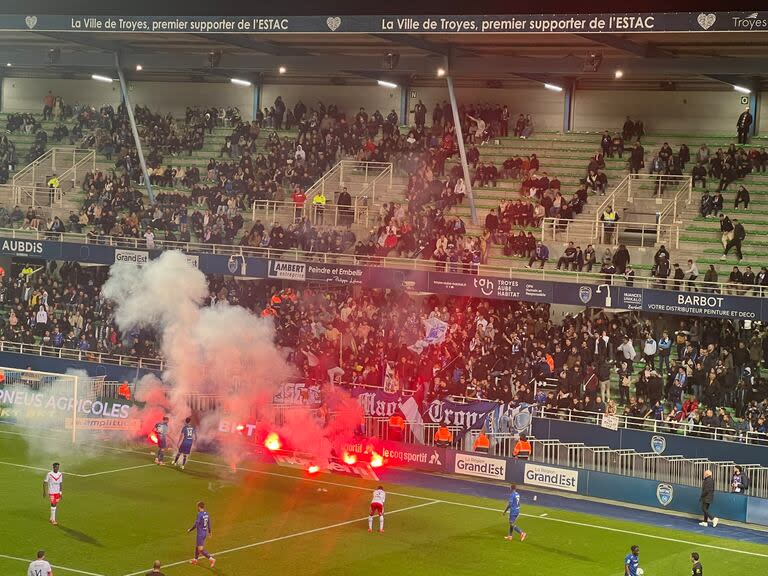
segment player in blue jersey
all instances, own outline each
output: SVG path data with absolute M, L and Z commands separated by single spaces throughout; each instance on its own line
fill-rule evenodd
M 155 460 L 155 463 L 159 465 L 165 465 L 164 458 L 164 451 L 167 447 L 167 438 L 169 430 L 168 420 L 169 421 L 168 416 L 164 416 L 162 420 L 154 425 L 154 430 L 157 440 L 157 452 Z
M 205 503 L 201 501 L 197 503 L 197 514 L 195 522 L 188 532 L 196 531 L 196 544 L 194 556 L 190 563 L 197 564 L 200 554 L 209 559 L 211 568 L 215 565 L 216 560 L 205 548 L 205 542 L 207 537 L 212 536 L 212 529 L 209 514 L 205 510 Z
M 638 576 L 643 573 L 639 567 L 639 546 L 633 545 L 631 548 L 631 552 L 625 557 L 624 566 L 624 572 L 625 576 Z
M 520 534 L 520 540 L 524 541 L 527 535 L 516 523 L 520 513 L 520 495 L 516 489 L 516 484 L 510 484 L 510 493 L 508 498 L 508 502 L 503 514 L 509 513 L 509 531 L 505 539 L 512 540 L 514 532 Z
M 192 448 L 193 442 L 197 439 L 197 434 L 195 429 L 191 422 L 191 418 L 187 417 L 185 420 L 185 424 L 182 428 L 177 452 L 174 459 L 174 466 L 178 465 L 179 460 L 183 455 L 181 466 L 183 471 Z

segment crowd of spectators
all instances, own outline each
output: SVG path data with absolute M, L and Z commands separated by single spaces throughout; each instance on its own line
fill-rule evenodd
M 227 301 L 260 314 L 268 307 L 273 310 L 278 344 L 290 350 L 298 370 L 306 377 L 337 383 L 381 386 L 386 372 L 399 388 L 413 391 L 420 401 L 453 396 L 539 404 L 556 416 L 571 411 L 587 416 L 597 412 L 616 412 L 643 419 L 662 420 L 679 425 L 730 428 L 736 433 L 749 430 L 765 432 L 767 384 L 763 367 L 768 360 L 768 333 L 755 325 L 715 319 L 685 319 L 674 325 L 671 317 L 646 318 L 638 313 L 566 315 L 559 323 L 551 319 L 549 305 L 459 297 L 413 296 L 401 291 L 364 290 L 326 286 L 302 286 L 294 298 L 281 298 L 282 286 L 209 276 L 210 305 Z M 155 335 L 148 329 L 122 334 L 115 329 L 112 305 L 98 296 L 108 270 L 101 267 L 82 268 L 76 263 L 50 264 L 46 267 L 18 266 L 0 282 L 1 333 L 6 345 L 35 343 L 90 355 L 101 353 L 157 358 L 159 349 Z M 420 345 L 429 318 L 446 323 L 445 337 L 428 346 Z M 286 230 L 272 235 L 272 240 L 296 233 Z
M 100 290 L 109 270 L 102 267 L 82 267 L 77 263 L 58 264 L 52 261 L 48 266 L 36 268 L 29 264 L 14 267 L 14 273 L 5 275 L 0 282 L 0 302 L 3 312 L 0 322 L 0 333 L 6 350 L 13 350 L 14 344 L 27 345 L 35 344 L 72 351 L 73 355 L 82 353 L 86 359 L 94 359 L 97 353 L 149 358 L 157 356 L 156 338 L 150 330 L 142 329 L 121 335 L 115 327 L 112 306 L 100 297 Z

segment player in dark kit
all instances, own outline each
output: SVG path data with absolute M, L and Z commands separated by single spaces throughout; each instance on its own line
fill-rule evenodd
M 512 541 L 514 532 L 520 534 L 520 541 L 525 541 L 527 534 L 517 525 L 517 521 L 520 514 L 520 495 L 516 489 L 516 484 L 511 484 L 507 505 L 502 514 L 509 512 L 509 528 L 508 535 L 504 538 Z
M 216 560 L 205 548 L 205 542 L 208 536 L 212 536 L 212 529 L 209 515 L 205 510 L 205 503 L 201 500 L 197 505 L 198 511 L 195 522 L 188 532 L 196 531 L 196 544 L 194 557 L 191 563 L 197 565 L 200 554 L 209 559 L 211 568 L 215 565 Z
M 692 576 L 703 576 L 703 570 L 699 555 L 696 551 L 691 553 L 692 569 Z
M 178 465 L 180 457 L 182 457 L 181 469 L 184 469 L 188 458 L 197 435 L 194 426 L 191 425 L 191 418 L 187 417 L 185 420 L 185 424 L 181 431 L 177 454 L 176 454 L 173 462 L 174 466 Z
M 639 576 L 639 546 L 633 545 L 631 548 L 631 552 L 625 558 L 624 564 L 625 570 L 625 576 Z

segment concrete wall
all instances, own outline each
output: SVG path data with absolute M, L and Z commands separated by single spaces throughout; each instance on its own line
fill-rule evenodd
M 308 109 L 316 107 L 318 100 L 327 106 L 333 104 L 346 113 L 348 119 L 353 118 L 361 106 L 370 114 L 378 109 L 385 118 L 392 108 L 400 115 L 400 88 L 392 89 L 384 88 L 377 85 L 359 86 L 311 85 L 279 84 L 277 85 L 267 85 L 263 86 L 261 108 L 269 107 L 273 104 L 278 95 L 282 96 L 283 100 L 288 108 L 292 109 L 297 102 L 301 99 Z
M 239 86 L 229 83 L 129 82 L 129 96 L 133 105 L 149 105 L 152 109 L 165 113 L 170 112 L 178 117 L 183 116 L 186 106 L 238 106 L 244 117 L 250 119 L 252 115 L 253 97 L 254 88 Z M 2 93 L 2 112 L 33 111 L 42 111 L 42 101 L 49 90 L 69 103 L 78 103 L 99 107 L 108 103 L 116 107 L 122 100 L 118 81 L 111 84 L 88 80 L 8 78 L 3 80 Z
M 764 94 L 761 98 L 759 105 L 758 112 L 758 134 L 762 136 L 768 136 L 768 94 Z
M 735 133 L 735 122 L 743 107 L 740 94 L 730 90 L 713 92 L 695 91 L 628 91 L 594 90 L 577 90 L 574 101 L 574 130 L 602 131 L 619 129 L 627 115 L 644 120 L 647 132 L 698 133 Z M 254 87 L 242 87 L 230 83 L 154 82 L 129 82 L 129 93 L 133 104 L 148 105 L 161 112 L 182 116 L 186 106 L 237 106 L 245 119 L 252 119 Z M 401 88 L 388 89 L 373 85 L 321 85 L 273 84 L 262 87 L 261 107 L 271 105 L 279 94 L 290 108 L 300 99 L 310 108 L 320 100 L 327 104 L 336 104 L 350 116 L 362 105 L 371 113 L 378 108 L 385 116 L 393 108 L 400 114 Z M 117 106 L 120 101 L 119 83 L 108 84 L 89 80 L 6 78 L 2 80 L 2 112 L 41 111 L 43 99 L 49 89 L 67 101 L 97 106 L 107 103 Z M 496 88 L 457 86 L 457 97 L 460 103 L 476 103 L 507 104 L 513 117 L 521 112 L 533 114 L 537 129 L 543 131 L 558 131 L 562 129 L 564 95 L 537 87 Z M 421 98 L 431 113 L 434 103 L 449 99 L 447 86 L 409 88 L 409 109 Z M 768 96 L 761 100 L 759 119 L 761 134 L 768 134 Z
M 564 98 L 563 93 L 554 92 L 540 87 L 510 89 L 506 88 L 499 89 L 480 87 L 456 87 L 456 97 L 459 104 L 480 103 L 507 105 L 514 119 L 519 113 L 532 114 L 536 129 L 544 131 L 561 131 L 564 106 L 563 102 Z M 410 110 L 421 99 L 428 109 L 428 121 L 431 122 L 431 114 L 436 102 L 442 102 L 449 99 L 447 86 L 443 87 L 416 87 L 409 90 L 416 93 L 416 99 L 409 100 Z
M 224 83 L 185 83 L 177 82 L 173 83 L 153 82 L 129 82 L 129 97 L 133 105 L 149 106 L 153 110 L 165 113 L 170 112 L 176 117 L 183 117 L 187 106 L 198 107 L 238 107 L 243 118 L 251 120 L 252 115 L 254 87 L 239 86 L 228 82 Z
M 735 134 L 736 121 L 744 106 L 740 101 L 741 95 L 733 90 L 714 92 L 686 91 L 594 91 L 576 92 L 573 130 L 601 131 L 605 129 L 614 130 L 621 128 L 627 115 L 644 121 L 647 133 L 659 132 L 690 134 L 699 133 L 711 134 L 716 133 Z
M 121 98 L 119 84 L 114 82 L 110 84 L 91 80 L 42 79 L 28 78 L 3 78 L 2 83 L 2 112 L 42 112 L 43 106 L 43 100 L 49 90 L 53 91 L 54 95 L 61 96 L 66 103 L 78 103 L 98 107 L 108 103 L 116 107 L 120 102 Z

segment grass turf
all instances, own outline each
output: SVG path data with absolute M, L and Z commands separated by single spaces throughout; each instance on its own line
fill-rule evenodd
M 623 573 L 622 560 L 632 543 L 641 545 L 641 565 L 648 576 L 690 573 L 689 552 L 699 550 L 708 574 L 760 572 L 768 562 L 768 546 L 672 530 L 632 522 L 630 509 L 625 521 L 532 506 L 530 491 L 524 489 L 523 517 L 519 521 L 529 535 L 525 543 L 504 541 L 507 523 L 500 513 L 506 503 L 482 498 L 393 485 L 388 487 L 386 533 L 368 533 L 366 518 L 373 482 L 347 477 L 322 474 L 309 479 L 299 471 L 252 463 L 235 474 L 214 458 L 197 454 L 184 472 L 170 467 L 159 468 L 150 463 L 149 446 L 130 451 L 70 447 L 67 443 L 22 436 L 19 429 L 0 426 L 0 491 L 3 495 L 4 536 L 0 541 L 0 574 L 22 574 L 37 549 L 44 547 L 57 575 L 78 574 L 121 576 L 146 573 L 156 557 L 169 566 L 162 571 L 169 576 L 215 573 L 224 576 L 259 574 L 348 575 L 405 573 L 475 575 L 480 571 L 521 573 L 532 576 L 566 572 L 572 576 L 605 576 Z M 215 534 L 206 547 L 218 557 L 213 572 L 204 559 L 197 567 L 187 564 L 194 550 L 194 535 L 185 532 L 194 520 L 196 500 L 206 500 Z M 42 498 L 42 480 L 52 459 L 61 460 L 65 480 L 57 527 L 48 525 L 48 502 Z

